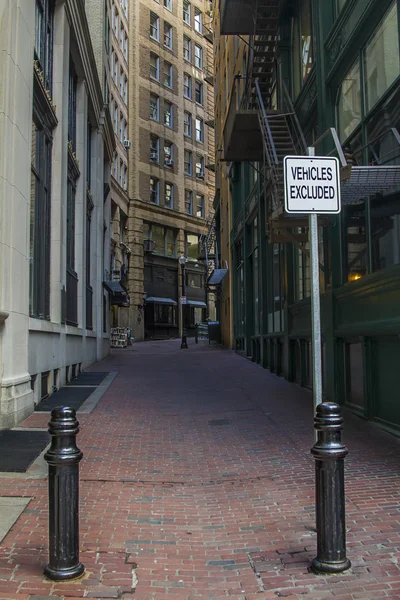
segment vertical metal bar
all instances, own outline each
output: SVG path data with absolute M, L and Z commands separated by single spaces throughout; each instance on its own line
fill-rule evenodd
M 314 410 L 314 416 L 316 413 L 316 408 L 322 401 L 322 373 L 321 340 L 320 303 L 319 266 L 318 237 L 318 218 L 317 214 L 309 214 L 309 234 L 311 258 L 311 306 L 313 365 L 312 371 L 313 375 L 313 388 Z M 315 149 L 309 146 L 308 151 L 309 156 L 315 156 Z

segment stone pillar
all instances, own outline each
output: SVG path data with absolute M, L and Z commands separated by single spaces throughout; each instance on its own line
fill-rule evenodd
M 68 103 L 70 28 L 66 14 L 64 4 L 57 4 L 55 8 L 54 23 L 53 70 L 53 101 L 56 106 L 58 124 L 53 133 L 52 174 L 51 234 L 51 288 L 50 292 L 51 308 L 51 322 L 61 323 L 61 288 L 66 285 L 66 238 L 65 234 L 66 226 L 67 170 L 68 162 L 67 158 L 68 148 Z
M 29 303 L 29 244 L 32 122 L 33 90 L 33 60 L 35 17 L 35 6 L 33 2 L 23 2 L 16 0 L 0 1 L 0 194 L 0 360 L 2 367 L 0 374 L 0 428 L 11 428 L 30 414 L 33 408 L 33 394 L 31 390 L 28 367 Z

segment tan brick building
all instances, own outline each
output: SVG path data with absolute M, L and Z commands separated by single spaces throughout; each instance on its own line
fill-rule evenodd
M 184 254 L 189 260 L 186 265 L 186 292 L 190 308 L 186 308 L 185 323 L 189 328 L 206 317 L 205 265 L 197 260 L 199 255 L 199 237 L 204 233 L 215 193 L 214 178 L 215 151 L 213 123 L 214 94 L 212 73 L 213 59 L 212 39 L 208 27 L 211 21 L 209 2 L 202 0 L 185 1 L 179 0 L 148 0 L 130 4 L 129 23 L 130 40 L 129 57 L 129 138 L 132 144 L 129 154 L 129 186 L 130 206 L 128 230 L 128 245 L 131 251 L 128 278 L 130 299 L 129 320 L 135 339 L 176 336 L 179 329 L 179 297 L 181 293 L 181 275 L 178 263 L 179 255 Z
M 127 275 L 131 251 L 128 243 L 128 219 L 129 207 L 128 184 L 128 154 L 130 146 L 128 128 L 128 78 L 129 40 L 129 0 L 107 0 L 111 18 L 111 30 L 109 35 L 110 57 L 110 94 L 108 99 L 115 137 L 116 144 L 111 171 L 111 191 L 110 240 L 110 263 L 106 267 L 105 280 L 112 281 L 110 299 L 111 309 L 110 322 L 112 327 L 125 327 L 129 326 L 127 307 L 129 303 L 129 299 L 123 292 L 127 284 Z M 119 288 L 120 293 L 112 293 Z

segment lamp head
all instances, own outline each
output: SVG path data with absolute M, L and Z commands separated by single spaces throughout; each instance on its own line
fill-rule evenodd
M 185 265 L 188 259 L 182 254 L 179 258 L 178 261 L 181 266 Z

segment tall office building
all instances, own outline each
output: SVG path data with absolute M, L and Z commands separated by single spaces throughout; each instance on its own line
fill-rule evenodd
M 210 29 L 212 15 L 209 2 L 204 0 L 148 0 L 131 4 L 129 16 L 130 47 L 129 52 L 129 137 L 132 146 L 129 152 L 129 193 L 131 202 L 128 227 L 128 245 L 131 252 L 129 260 L 128 286 L 130 298 L 129 321 L 135 339 L 178 336 L 180 323 L 179 298 L 182 292 L 182 275 L 178 260 L 182 254 L 188 259 L 185 266 L 186 293 L 188 304 L 184 307 L 185 325 L 189 330 L 208 315 L 205 285 L 207 274 L 204 261 L 199 261 L 200 250 L 199 239 L 206 229 L 207 220 L 212 217 L 212 207 L 215 191 L 214 182 L 215 154 L 213 120 L 214 89 L 212 36 Z
M 128 183 L 128 155 L 131 143 L 129 139 L 128 122 L 129 36 L 128 20 L 129 16 L 129 0 L 109 0 L 109 8 L 111 16 L 110 50 L 111 87 L 108 101 L 112 120 L 116 143 L 111 172 L 110 260 L 106 275 L 106 286 L 110 292 L 110 305 L 111 310 L 110 321 L 112 327 L 125 327 L 129 326 L 127 308 L 129 304 L 129 297 L 127 293 L 127 279 L 131 250 L 128 244 L 128 224 L 129 206 Z

